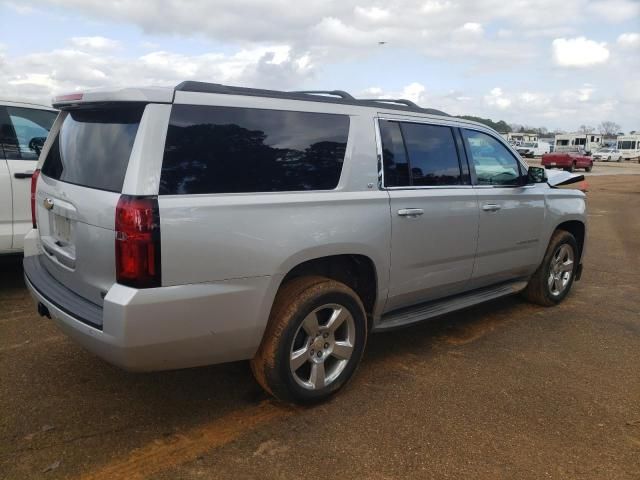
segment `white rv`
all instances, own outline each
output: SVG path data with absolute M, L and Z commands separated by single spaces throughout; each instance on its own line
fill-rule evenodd
M 621 135 L 617 137 L 617 149 L 622 152 L 622 158 L 627 159 L 640 158 L 640 134 L 634 134 L 632 135 Z
M 569 134 L 558 134 L 555 136 L 554 151 L 565 151 L 574 149 L 578 147 L 584 150 L 588 154 L 597 150 L 603 145 L 602 135 L 593 133 L 586 134 L 580 133 L 571 133 Z
M 525 143 L 537 142 L 538 138 L 537 134 L 530 133 L 510 132 L 503 136 L 510 144 L 518 146 Z

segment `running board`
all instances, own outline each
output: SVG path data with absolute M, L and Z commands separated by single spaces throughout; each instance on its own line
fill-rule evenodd
M 373 331 L 383 331 L 398 328 L 438 316 L 469 307 L 494 299 L 517 293 L 526 287 L 528 281 L 515 281 L 473 291 L 447 298 L 393 311 L 383 315 L 379 323 L 374 327 Z

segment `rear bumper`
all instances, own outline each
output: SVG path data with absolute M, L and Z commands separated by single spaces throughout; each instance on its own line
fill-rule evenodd
M 139 290 L 116 284 L 106 294 L 102 308 L 96 305 L 102 317 L 102 328 L 90 322 L 84 309 L 78 307 L 87 301 L 67 289 L 54 278 L 38 271 L 39 256 L 25 257 L 24 266 L 26 284 L 34 300 L 47 308 L 53 321 L 71 338 L 88 350 L 111 363 L 131 371 L 148 371 L 184 368 L 253 358 L 261 340 L 270 307 L 273 277 L 258 277 L 212 283 L 165 287 Z

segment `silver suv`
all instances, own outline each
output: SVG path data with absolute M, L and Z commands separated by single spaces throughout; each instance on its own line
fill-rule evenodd
M 25 279 L 42 315 L 50 317 L 73 339 L 99 356 L 126 369 L 141 371 L 172 369 L 249 359 L 259 384 L 284 401 L 309 402 L 325 399 L 347 382 L 360 362 L 368 333 L 400 327 L 516 292 L 543 306 L 561 302 L 580 275 L 586 235 L 585 198 L 581 191 L 555 188 L 543 169 L 527 166 L 499 134 L 485 126 L 417 106 L 406 100 L 358 100 L 344 92 L 283 92 L 241 88 L 187 81 L 173 88 L 78 93 L 56 98 L 54 104 L 61 111 L 42 150 L 32 189 L 37 225 L 26 237 Z

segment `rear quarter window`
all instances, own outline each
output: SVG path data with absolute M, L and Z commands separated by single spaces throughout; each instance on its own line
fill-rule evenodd
M 141 104 L 115 104 L 111 106 L 96 108 L 85 108 L 69 111 L 42 167 L 42 173 L 47 176 L 65 182 L 106 191 L 121 192 L 134 141 L 145 106 Z
M 333 190 L 338 184 L 344 159 L 349 129 L 349 117 L 345 115 L 275 110 L 193 105 L 173 105 L 165 148 L 159 193 L 163 195 L 322 190 Z

